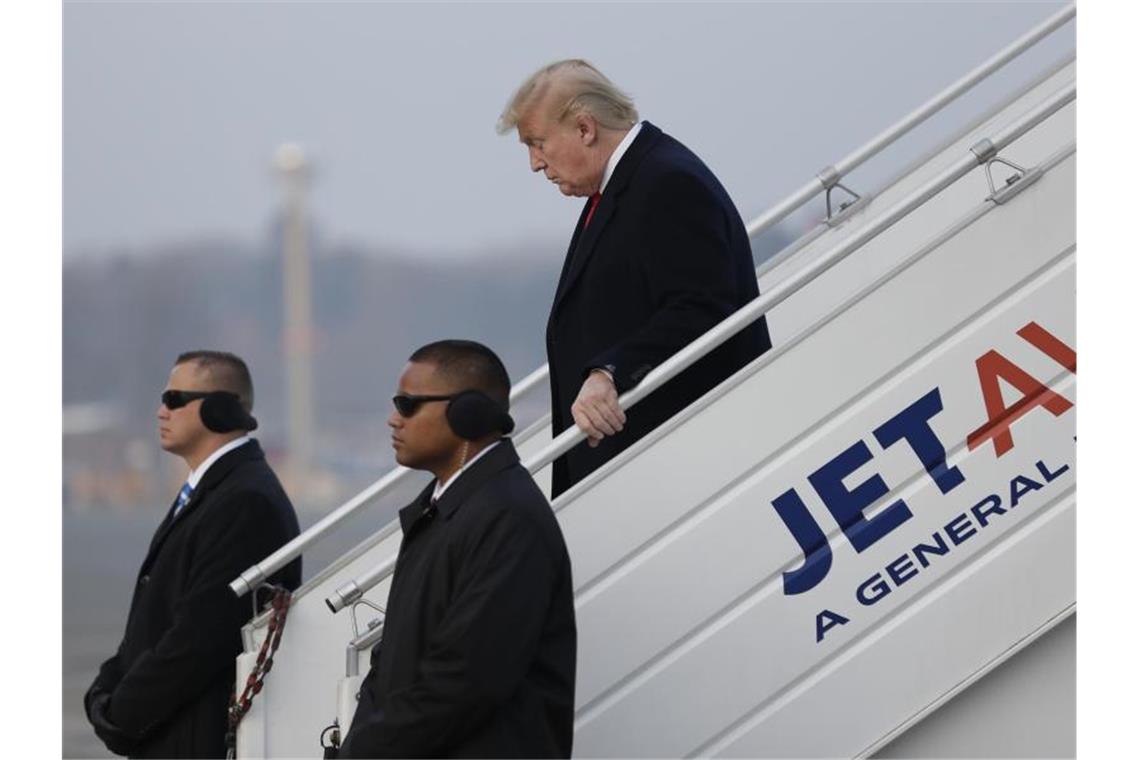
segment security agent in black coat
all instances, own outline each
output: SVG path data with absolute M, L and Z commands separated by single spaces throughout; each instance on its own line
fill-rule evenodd
M 516 125 L 521 140 L 528 146 L 532 171 L 543 171 L 567 195 L 588 197 L 571 240 L 547 323 L 546 338 L 555 436 L 576 423 L 591 437 L 591 447 L 578 446 L 554 463 L 552 495 L 560 494 L 764 352 L 771 344 L 763 316 L 623 414 L 616 397 L 634 387 L 653 369 L 759 295 L 749 240 L 739 213 L 719 181 L 694 153 L 647 121 L 631 141 L 625 139 L 639 119 L 632 101 L 587 62 L 571 59 L 541 69 L 522 86 L 500 121 L 500 130 Z
M 235 681 L 235 658 L 241 651 L 240 628 L 253 614 L 250 598 L 237 598 L 227 586 L 232 579 L 298 534 L 297 515 L 256 440 L 246 439 L 211 463 L 175 517 L 178 498 L 158 527 L 138 573 L 124 635 L 115 655 L 103 663 L 85 698 L 85 709 L 98 735 L 113 753 L 143 758 L 225 757 L 226 707 Z M 230 365 L 219 365 L 209 356 L 234 357 L 214 352 L 184 353 L 175 367 L 158 416 L 162 446 L 198 464 L 225 445 L 233 445 L 257 424 L 240 405 L 236 394 L 205 393 L 226 386 Z M 298 559 L 269 580 L 295 590 L 301 581 L 301 567 Z M 205 398 L 171 395 L 169 391 L 187 391 Z M 183 357 L 208 356 L 204 363 Z
M 387 603 L 382 640 L 372 652 L 371 667 L 359 692 L 359 703 L 338 757 L 569 757 L 572 745 L 576 636 L 572 580 L 566 545 L 549 504 L 519 459 L 511 440 L 499 437 L 513 427 L 504 404 L 510 384 L 496 357 L 502 380 L 488 388 L 483 370 L 460 369 L 475 346 L 494 357 L 487 348 L 465 341 L 442 341 L 415 353 L 400 381 L 399 411 L 389 420 L 399 463 L 434 472 L 438 477 L 399 515 L 404 534 Z M 468 389 L 470 380 L 498 398 Z M 447 486 L 433 505 L 442 483 Z

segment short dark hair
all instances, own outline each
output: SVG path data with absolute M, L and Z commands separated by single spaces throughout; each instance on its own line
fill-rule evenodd
M 479 390 L 501 405 L 504 410 L 509 410 L 510 379 L 504 364 L 494 352 L 484 345 L 474 341 L 454 339 L 432 342 L 416 350 L 409 358 L 410 362 L 433 364 L 437 371 L 460 390 Z
M 244 410 L 248 413 L 253 411 L 254 395 L 253 385 L 250 372 L 244 360 L 232 353 L 222 351 L 204 350 L 196 350 L 182 353 L 176 358 L 175 365 L 194 362 L 199 370 L 207 372 L 216 386 L 213 390 L 227 391 L 237 395 Z

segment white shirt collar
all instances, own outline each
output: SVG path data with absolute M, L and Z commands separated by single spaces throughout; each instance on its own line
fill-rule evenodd
M 491 444 L 482 450 L 467 462 L 442 485 L 437 481 L 432 500 L 436 502 L 443 494 L 456 480 L 459 476 L 476 462 L 490 451 L 499 445 L 504 439 L 500 438 L 499 440 Z
M 619 162 L 634 140 L 641 129 L 643 123 L 639 122 L 630 129 L 611 155 L 608 160 L 605 169 L 599 193 L 603 193 Z
M 248 435 L 244 435 L 227 443 L 217 449 L 208 457 L 194 470 L 189 475 L 187 482 L 193 490 L 196 488 L 207 471 L 215 462 L 227 453 L 254 439 Z

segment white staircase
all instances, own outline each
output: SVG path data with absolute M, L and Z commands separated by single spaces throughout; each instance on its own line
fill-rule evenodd
M 861 756 L 871 753 L 1075 611 L 1075 194 L 1074 65 L 1070 62 L 1048 73 L 877 194 L 761 267 L 760 283 L 774 348 L 553 503 L 569 547 L 575 580 L 579 635 L 575 756 Z M 239 757 L 316 757 L 320 731 L 337 716 L 344 727 L 376 633 L 353 629 L 352 609 L 333 614 L 325 602 L 378 567 L 390 568 L 401 534 L 391 524 L 308 582 L 296 595 L 274 668 L 239 733 Z M 1009 137 L 996 156 L 1030 170 L 1007 188 L 1008 167 L 995 163 L 996 203 L 980 164 L 924 198 L 922 190 L 977 153 L 992 159 L 979 139 Z M 516 439 L 524 459 L 551 449 L 549 429 L 540 424 Z M 264 634 L 264 618 L 248 626 L 238 679 L 242 683 Z M 800 541 L 813 547 L 813 530 L 823 533 L 827 545 L 806 562 Z M 387 579 L 364 592 L 364 599 L 384 607 Z M 362 623 L 380 615 L 358 606 Z M 991 415 L 1013 408 L 988 429 Z M 931 459 L 944 448 L 945 465 Z

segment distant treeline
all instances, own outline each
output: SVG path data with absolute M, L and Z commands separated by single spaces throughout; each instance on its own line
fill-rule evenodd
M 156 399 L 178 352 L 205 347 L 234 351 L 248 360 L 255 379 L 259 435 L 270 444 L 283 441 L 285 427 L 281 240 L 272 234 L 260 248 L 224 240 L 177 244 L 148 250 L 70 257 L 63 268 L 63 404 L 98 401 L 117 403 L 126 411 L 125 434 L 153 434 Z M 500 353 L 515 381 L 545 361 L 544 328 L 567 242 L 555 240 L 444 257 L 387 250 L 324 246 L 316 236 L 312 244 L 315 409 L 318 428 L 328 434 L 348 433 L 360 424 L 381 424 L 388 412 L 388 400 L 405 359 L 418 345 L 444 337 L 465 337 L 486 343 Z M 778 228 L 753 247 L 757 261 L 789 242 Z
M 284 432 L 284 391 L 282 261 L 277 245 L 260 250 L 219 242 L 180 246 L 141 254 L 79 258 L 65 264 L 63 276 L 63 402 L 118 401 L 128 412 L 128 427 L 139 432 L 151 432 L 157 398 L 175 356 L 183 350 L 207 347 L 234 351 L 248 360 L 254 376 L 262 436 L 276 438 Z M 362 417 L 386 416 L 395 381 L 407 356 L 420 344 L 443 337 L 471 338 L 495 347 L 516 380 L 544 361 L 543 327 L 561 263 L 560 243 L 532 249 L 476 254 L 465 260 L 445 260 L 347 248 L 313 252 L 312 263 L 316 417 L 321 428 L 348 426 Z

